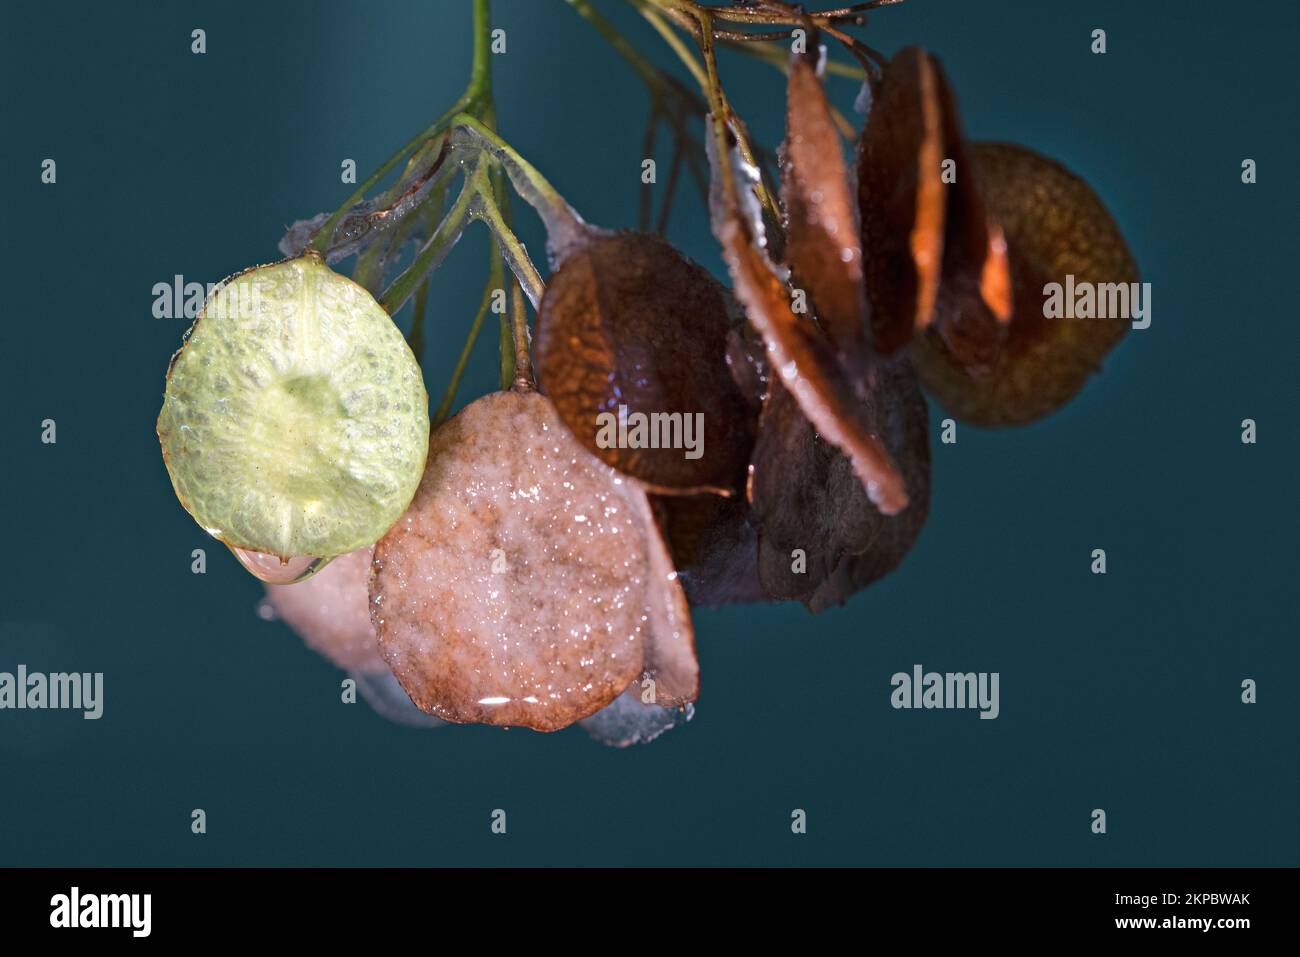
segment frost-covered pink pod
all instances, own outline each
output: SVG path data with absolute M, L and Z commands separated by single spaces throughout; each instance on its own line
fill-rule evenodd
M 384 657 L 414 702 L 427 712 L 449 720 L 557 730 L 600 710 L 645 672 L 656 682 L 657 701 L 678 706 L 697 697 L 698 671 L 687 605 L 642 487 L 596 459 L 575 440 L 546 398 L 528 389 L 487 395 L 471 404 L 431 436 L 427 471 L 410 509 L 376 546 L 370 608 Z

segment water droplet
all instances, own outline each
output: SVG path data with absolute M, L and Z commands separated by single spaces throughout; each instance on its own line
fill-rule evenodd
M 326 566 L 333 559 L 310 556 L 294 556 L 286 558 L 232 546 L 228 546 L 241 565 L 253 576 L 264 582 L 272 584 L 292 584 L 305 580 Z

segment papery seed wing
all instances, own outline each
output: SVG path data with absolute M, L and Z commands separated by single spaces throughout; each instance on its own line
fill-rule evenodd
M 816 307 L 817 318 L 843 356 L 859 357 L 866 349 L 866 305 L 858 224 L 841 146 L 822 84 L 806 57 L 797 54 L 791 59 L 788 90 L 787 133 L 783 171 L 782 196 L 786 214 L 786 256 L 797 282 L 805 287 Z
M 882 441 L 861 418 L 853 388 L 828 343 L 812 322 L 792 312 L 789 288 L 775 275 L 763 254 L 754 247 L 742 222 L 735 216 L 720 229 L 723 251 L 735 283 L 735 292 L 751 323 L 765 341 L 772 371 L 798 401 L 799 407 L 825 439 L 845 451 L 869 498 L 883 514 L 894 514 L 906 507 L 908 499 L 903 479 Z
M 950 352 L 970 368 L 986 368 L 994 361 L 1005 340 L 1013 305 L 1009 258 L 1003 229 L 991 215 L 981 195 L 979 172 L 967 143 L 952 89 L 938 59 L 930 57 L 941 118 L 943 151 L 955 180 L 944 185 L 947 195 L 941 280 L 933 321 L 934 332 L 946 342 Z
M 877 351 L 888 353 L 900 348 L 932 320 L 941 275 L 948 196 L 940 175 L 944 153 L 944 127 L 939 78 L 932 57 L 919 47 L 904 48 L 887 65 L 860 142 L 858 154 L 858 194 L 866 286 L 871 301 L 873 338 Z

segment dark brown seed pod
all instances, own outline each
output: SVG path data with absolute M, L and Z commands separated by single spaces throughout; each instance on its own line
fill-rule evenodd
M 693 496 L 656 496 L 652 501 L 684 591 L 692 606 L 714 607 L 763 601 L 767 598 L 759 582 L 757 561 L 758 545 L 756 531 L 751 523 L 749 506 L 743 497 L 724 498 L 714 495 Z
M 855 473 L 873 504 L 884 514 L 895 514 L 907 506 L 908 496 L 904 480 L 885 446 L 862 416 L 854 390 L 829 343 L 813 322 L 792 312 L 790 289 L 777 276 L 763 253 L 757 248 L 733 202 L 716 229 L 735 284 L 735 293 L 752 325 L 766 343 L 769 368 L 775 373 L 769 383 L 769 391 L 779 381 L 791 392 L 802 411 L 824 438 L 847 453 Z
M 601 460 L 664 494 L 694 494 L 704 490 L 733 495 L 741 486 L 753 439 L 753 415 L 726 369 L 728 337 L 732 322 L 724 288 L 703 269 L 656 236 L 634 233 L 595 234 L 587 243 L 571 251 L 551 278 L 539 308 L 535 353 L 541 385 L 578 441 Z
M 912 355 L 923 383 L 953 415 L 975 424 L 994 426 L 1026 423 L 1057 409 L 1076 394 L 1104 356 L 1130 327 L 1129 318 L 1048 318 L 1044 317 L 1045 286 L 1051 282 L 1065 286 L 1070 275 L 1074 284 L 1128 284 L 1138 282 L 1138 269 L 1116 224 L 1088 184 L 1060 164 L 1022 147 L 1009 144 L 973 144 L 969 151 L 983 201 L 1005 231 L 1013 290 L 1012 313 L 1005 341 L 987 365 L 972 366 L 967 355 L 936 327 L 916 341 Z M 971 319 L 969 298 L 956 297 L 939 303 L 944 325 L 950 329 L 980 323 L 978 315 Z
M 795 56 L 791 60 L 788 89 L 787 132 L 784 152 L 782 196 L 786 217 L 786 257 L 797 281 L 811 297 L 817 318 L 843 358 L 863 356 L 866 348 L 866 299 L 864 291 L 860 240 L 847 169 L 823 86 L 807 57 Z
M 858 194 L 866 286 L 871 301 L 873 341 L 879 352 L 894 352 L 933 322 L 944 322 L 944 312 L 935 312 L 941 295 L 966 307 L 949 315 L 963 319 L 961 328 L 939 328 L 971 362 L 987 362 L 1002 339 L 1010 312 L 1010 287 L 1006 245 L 999 224 L 987 215 L 968 161 L 968 151 L 954 95 L 938 59 L 917 46 L 901 50 L 887 66 L 860 143 L 858 157 Z
M 902 470 L 910 501 L 905 511 L 886 517 L 871 505 L 844 454 L 818 436 L 785 389 L 774 387 L 762 415 L 748 491 L 759 539 L 758 572 L 762 587 L 770 599 L 801 599 L 813 612 L 835 605 L 895 568 L 910 549 L 928 514 L 930 479 L 927 406 L 908 361 L 900 359 L 874 365 L 862 387 L 861 416 L 875 427 Z

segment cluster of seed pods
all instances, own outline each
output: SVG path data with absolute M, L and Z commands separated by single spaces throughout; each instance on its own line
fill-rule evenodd
M 779 244 L 766 243 L 743 177 L 718 175 L 734 158 L 714 149 L 713 226 L 731 282 L 730 290 L 657 236 L 582 227 L 567 236 L 538 307 L 533 356 L 538 381 L 477 399 L 427 437 L 427 455 L 412 455 L 411 395 L 378 384 L 397 346 L 326 348 L 331 336 L 359 334 L 338 303 L 354 293 L 290 283 L 263 318 L 258 339 L 195 333 L 174 362 L 159 432 L 179 496 L 206 528 L 208 500 L 242 536 L 227 542 L 260 577 L 287 560 L 279 582 L 268 583 L 268 606 L 313 648 L 350 673 L 377 712 L 406 724 L 479 723 L 553 731 L 576 723 L 616 746 L 645 741 L 690 718 L 701 685 L 689 606 L 797 599 L 815 612 L 838 604 L 900 565 L 925 524 L 930 494 L 928 390 L 956 417 L 984 425 L 1018 424 L 1046 414 L 1073 396 L 1126 327 L 1122 322 L 1055 323 L 1043 320 L 1041 289 L 1068 274 L 1098 282 L 1134 282 L 1137 270 L 1112 219 L 1086 185 L 1059 165 L 1018 146 L 967 143 L 949 83 L 935 57 L 913 47 L 898 53 L 877 79 L 852 178 L 814 60 L 797 54 L 790 63 Z M 264 460 L 274 444 L 301 441 L 311 448 L 253 479 L 249 489 L 224 489 L 202 435 L 214 434 L 221 463 L 250 441 Z M 623 442 L 627 421 L 637 415 L 700 424 L 698 454 L 685 455 L 681 442 Z M 207 406 L 200 384 L 213 377 L 302 405 L 268 412 L 269 401 L 242 401 L 244 421 Z M 302 418 L 324 404 L 347 438 L 331 442 L 328 481 L 310 477 L 326 426 Z M 347 421 L 395 409 L 403 431 L 354 433 Z M 367 475 L 390 491 L 415 486 L 400 517 L 391 515 L 393 492 L 367 500 Z M 278 346 L 271 358 L 246 355 L 245 345 L 270 334 Z M 334 303 L 307 322 L 290 302 Z M 380 521 L 388 531 L 359 549 L 356 534 Z M 295 533 L 311 536 L 313 558 L 294 557 Z M 339 381 L 329 371 L 340 355 L 359 373 Z M 955 161 L 956 181 L 941 177 L 945 161 Z

